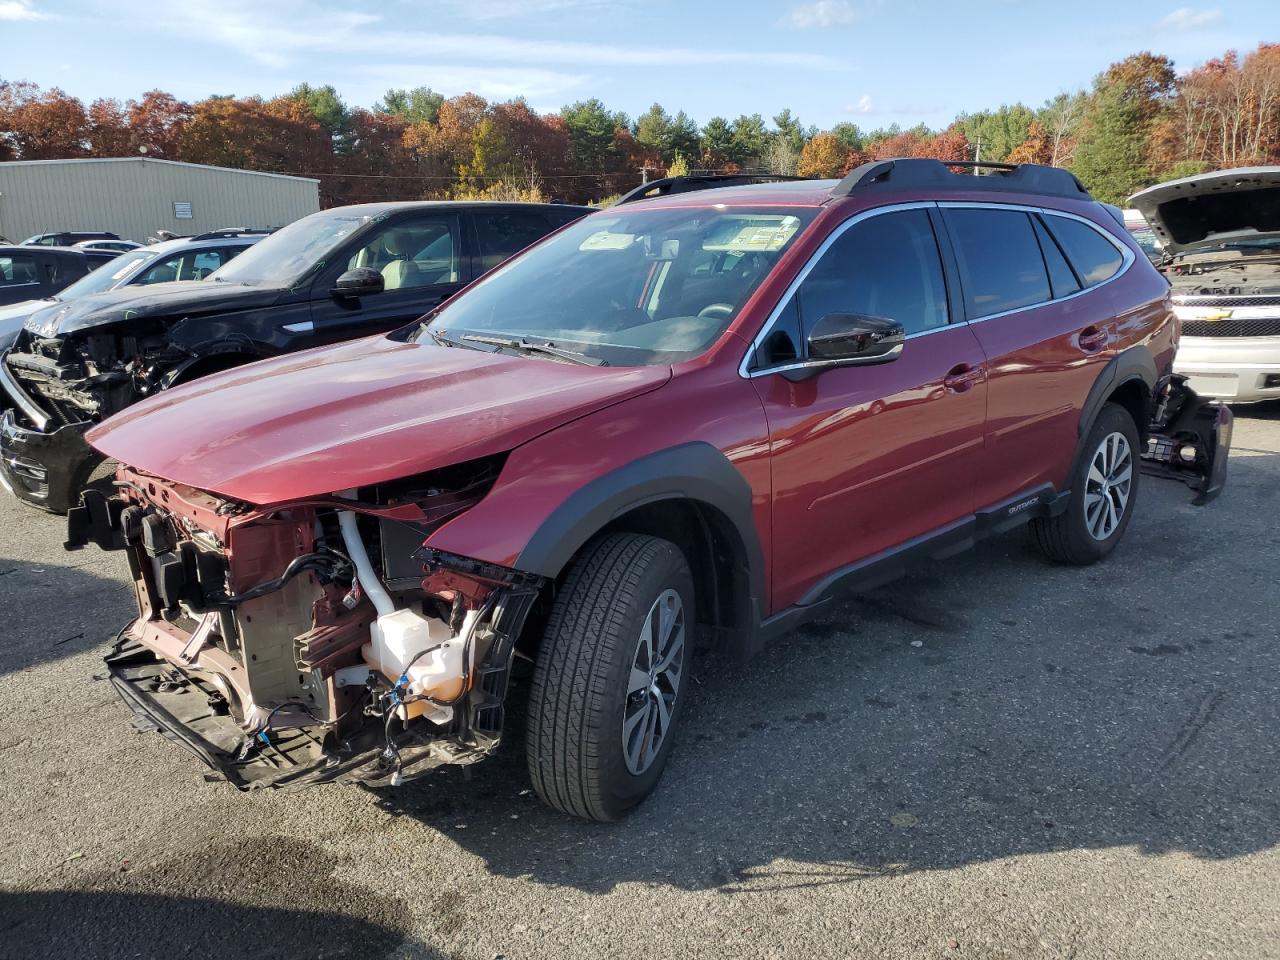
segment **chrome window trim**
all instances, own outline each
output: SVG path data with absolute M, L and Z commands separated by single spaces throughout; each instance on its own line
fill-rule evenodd
M 752 371 L 750 361 L 800 286 L 820 259 L 847 229 L 873 216 L 912 209 L 990 209 L 1019 211 L 1076 220 L 1088 226 L 1111 243 L 1122 255 L 1122 265 L 1113 275 L 1098 283 L 1067 295 L 1004 311 L 961 320 L 951 320 L 945 325 L 909 334 L 903 340 L 911 340 L 953 328 L 1020 313 L 1067 301 L 1094 291 L 1124 275 L 1137 259 L 1128 247 L 1086 217 L 1056 209 L 1009 203 L 969 201 L 919 201 L 873 208 L 863 211 L 841 223 L 812 255 L 784 293 L 749 346 L 739 366 L 739 376 L 748 379 L 803 368 L 834 365 L 832 361 L 797 361 Z

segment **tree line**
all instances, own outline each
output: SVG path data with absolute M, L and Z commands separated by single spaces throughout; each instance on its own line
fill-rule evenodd
M 1144 52 L 1117 62 L 1094 78 L 1089 88 L 1061 94 L 1037 108 L 1018 103 L 961 115 L 943 129 L 886 127 L 866 131 L 850 121 L 822 130 L 806 125 L 788 108 L 773 116 L 713 117 L 701 126 L 683 111 L 672 114 L 658 103 L 634 120 L 593 98 L 565 106 L 559 113 L 539 114 L 522 99 L 492 103 L 472 93 L 447 98 L 427 87 L 390 90 L 370 108 L 348 106 L 332 86 L 303 85 L 274 98 L 215 96 L 190 104 L 157 89 L 126 103 L 102 98 L 86 104 L 57 88 L 43 89 L 27 81 L 0 81 L 0 160 L 141 156 L 318 177 L 324 206 L 386 199 L 455 198 L 602 200 L 636 185 L 642 178 L 700 171 L 840 176 L 864 161 L 896 157 L 1045 163 L 1070 168 L 1100 200 L 1117 203 L 1149 183 L 1219 168 L 1280 162 L 1280 44 L 1262 44 L 1243 56 L 1232 50 L 1179 76 L 1169 58 Z

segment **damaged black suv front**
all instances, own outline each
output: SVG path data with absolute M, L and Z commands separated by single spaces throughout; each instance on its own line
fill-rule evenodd
M 87 430 L 105 418 L 193 373 L 203 373 L 244 359 L 243 344 L 230 338 L 221 349 L 209 349 L 209 316 L 251 319 L 254 311 L 269 308 L 279 300 L 278 292 L 243 285 L 175 282 L 99 293 L 70 301 L 53 311 L 41 311 L 28 322 L 8 351 L 0 355 L 0 407 L 7 407 L 0 416 L 0 482 L 25 501 L 60 514 L 68 509 L 102 460 L 83 439 Z

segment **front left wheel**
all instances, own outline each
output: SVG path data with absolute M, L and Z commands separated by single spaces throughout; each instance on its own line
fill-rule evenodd
M 635 534 L 612 534 L 589 545 L 571 567 L 553 604 L 537 659 L 530 690 L 527 756 L 533 786 L 544 802 L 568 814 L 600 821 L 618 820 L 654 790 L 671 751 L 690 669 L 695 615 L 693 580 L 683 553 L 667 540 Z

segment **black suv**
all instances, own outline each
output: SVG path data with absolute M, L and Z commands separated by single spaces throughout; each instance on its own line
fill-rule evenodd
M 77 280 L 118 257 L 118 252 L 55 247 L 0 246 L 0 306 L 50 297 Z
M 162 389 L 249 361 L 393 329 L 418 318 L 511 255 L 589 212 L 590 208 L 557 204 L 402 202 L 339 207 L 310 215 L 269 236 L 201 282 L 130 287 L 83 297 L 29 323 L 0 362 L 0 406 L 12 405 L 0 421 L 0 475 L 22 500 L 63 513 L 100 461 L 82 439 L 89 426 Z

